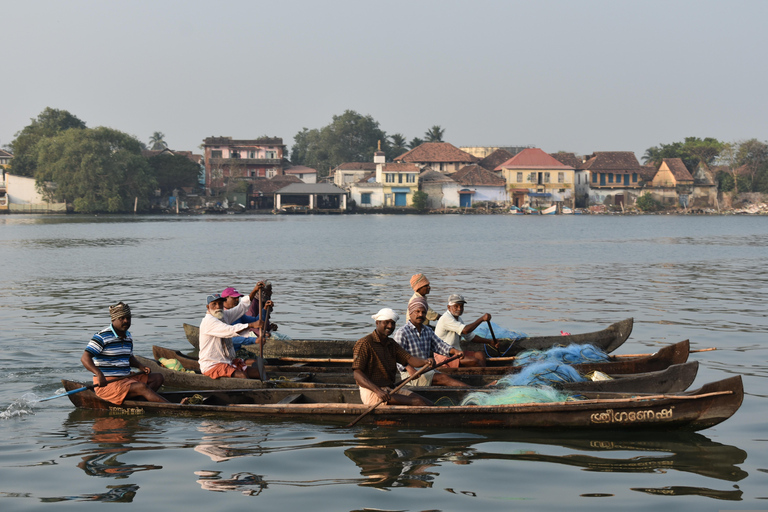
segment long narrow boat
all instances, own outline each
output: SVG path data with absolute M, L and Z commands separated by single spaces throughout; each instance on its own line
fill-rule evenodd
M 743 400 L 742 377 L 736 376 L 721 381 L 705 384 L 700 390 L 670 394 L 582 393 L 586 399 L 552 403 L 532 403 L 515 405 L 410 407 L 406 406 L 380 406 L 359 420 L 361 424 L 402 427 L 514 428 L 642 430 L 702 430 L 726 420 L 737 411 Z M 210 416 L 219 418 L 223 415 L 272 421 L 277 419 L 346 425 L 371 408 L 360 403 L 359 392 L 348 388 L 317 388 L 313 389 L 277 389 L 226 391 L 194 391 L 205 399 L 198 405 L 180 405 L 181 400 L 192 395 L 191 391 L 166 392 L 160 393 L 171 403 L 159 403 L 129 400 L 117 405 L 101 400 L 90 389 L 68 396 L 76 407 L 105 410 L 113 414 L 143 414 L 148 413 L 183 416 Z M 457 404 L 466 391 L 441 388 L 424 392 L 431 399 L 448 398 Z M 83 387 L 80 383 L 63 380 L 64 387 L 68 392 Z
M 592 344 L 608 353 L 612 352 L 624 343 L 631 333 L 633 325 L 633 318 L 629 318 L 622 321 L 612 324 L 603 330 L 584 334 L 528 337 L 513 341 L 507 340 L 500 340 L 499 352 L 491 355 L 505 355 L 512 356 L 525 350 L 540 350 L 560 345 L 579 344 Z M 305 340 L 280 340 L 268 341 L 264 346 L 264 356 L 268 358 L 283 357 L 326 357 L 330 358 L 351 357 L 354 344 L 356 340 L 327 340 L 307 339 Z M 188 324 L 183 324 L 184 329 L 187 339 L 192 346 L 199 349 L 199 327 Z M 465 350 L 485 350 L 486 346 L 473 343 L 463 343 L 461 347 Z M 258 345 L 250 345 L 244 347 L 258 350 Z
M 654 354 L 627 356 L 614 355 L 606 362 L 577 364 L 572 366 L 582 374 L 594 371 L 599 371 L 611 375 L 660 371 L 672 365 L 685 363 L 688 359 L 691 345 L 687 339 L 678 343 L 664 347 Z M 352 363 L 352 359 L 281 357 L 268 359 L 267 371 L 288 373 L 310 371 L 314 373 L 337 372 L 339 367 L 350 368 Z M 477 374 L 506 374 L 520 371 L 520 367 L 510 366 L 515 358 L 492 358 L 488 360 L 488 368 L 441 368 L 441 372 L 454 376 Z M 170 359 L 178 359 L 189 369 L 200 369 L 194 366 L 196 359 L 174 350 L 153 346 L 153 357 L 158 360 L 162 357 Z
M 351 367 L 338 367 L 336 373 L 328 372 L 313 373 L 311 368 L 304 368 L 301 373 L 279 371 L 279 367 L 267 367 L 276 370 L 267 374 L 270 381 L 248 380 L 227 378 L 211 379 L 199 373 L 199 365 L 197 360 L 171 350 L 153 346 L 155 359 L 166 358 L 175 358 L 188 370 L 198 372 L 192 373 L 171 370 L 161 365 L 156 361 L 140 356 L 136 356 L 142 364 L 163 375 L 165 379 L 164 386 L 179 389 L 236 389 L 240 388 L 257 389 L 268 387 L 299 387 L 314 387 L 309 384 L 333 386 L 343 384 L 354 385 Z M 643 392 L 673 392 L 686 390 L 694 382 L 698 369 L 698 362 L 693 362 L 672 365 L 663 370 L 640 373 L 610 375 L 611 380 L 561 383 L 555 386 L 570 391 Z M 498 373 L 490 373 L 495 368 L 486 368 L 489 373 L 455 374 L 454 377 L 471 386 L 478 387 L 489 385 L 505 375 Z M 296 377 L 301 377 L 298 383 Z

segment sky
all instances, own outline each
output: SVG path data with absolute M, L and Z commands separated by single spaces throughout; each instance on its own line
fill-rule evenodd
M 458 1 L 234 0 L 208 1 L 128 0 L 0 0 L 0 147 L 7 144 L 46 107 L 67 110 L 91 127 L 107 126 L 133 135 L 146 143 L 154 131 L 161 131 L 171 149 L 198 151 L 203 139 L 212 135 L 248 139 L 266 136 L 281 137 L 288 147 L 302 128 L 321 128 L 348 109 L 373 117 L 387 134 L 400 133 L 410 140 L 436 124 L 444 128 L 444 140 L 458 146 L 537 146 L 548 152 L 567 151 L 582 155 L 598 151 L 634 151 L 639 160 L 647 148 L 697 135 L 732 142 L 753 138 L 768 140 L 768 29 L 768 1 L 762 0 Z

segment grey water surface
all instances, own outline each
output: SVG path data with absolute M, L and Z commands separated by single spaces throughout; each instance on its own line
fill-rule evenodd
M 5 216 L 0 219 L 0 511 L 41 510 L 55 506 L 81 511 L 84 501 L 132 503 L 150 510 L 218 510 L 246 507 L 251 510 L 610 510 L 658 507 L 668 510 L 765 510 L 768 506 L 768 270 L 768 217 L 600 216 L 270 216 Z M 588 332 L 634 316 L 634 332 L 619 353 L 650 353 L 667 344 L 690 338 L 692 349 L 719 349 L 690 355 L 702 365 L 694 386 L 740 373 L 747 393 L 742 407 L 732 419 L 699 433 L 544 432 L 456 429 L 339 428 L 294 422 L 108 415 L 75 409 L 66 397 L 38 404 L 33 400 L 62 392 L 61 379 L 88 380 L 79 359 L 90 335 L 108 324 L 107 305 L 122 300 L 131 304 L 136 353 L 149 356 L 152 344 L 187 350 L 181 323 L 200 323 L 206 294 L 233 286 L 246 293 L 261 278 L 274 282 L 275 320 L 291 338 L 358 338 L 373 330 L 371 315 L 383 306 L 403 311 L 411 294 L 407 281 L 415 272 L 424 272 L 432 282 L 431 307 L 441 312 L 451 292 L 467 297 L 465 320 L 489 312 L 500 326 L 534 335 Z

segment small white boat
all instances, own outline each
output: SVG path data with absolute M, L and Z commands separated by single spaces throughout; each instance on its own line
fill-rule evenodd
M 541 210 L 540 214 L 545 215 L 553 215 L 557 213 L 557 207 L 558 206 L 554 205 L 542 210 Z

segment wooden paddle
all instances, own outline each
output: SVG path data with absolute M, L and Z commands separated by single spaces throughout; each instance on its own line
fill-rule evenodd
M 266 309 L 262 309 L 262 303 L 261 292 L 259 298 L 260 315 L 261 317 L 263 311 L 263 325 L 261 329 L 259 338 L 260 354 L 257 358 L 256 363 L 259 373 L 259 377 L 262 382 L 267 381 L 266 377 L 265 362 L 263 354 L 266 335 L 268 328 L 268 324 L 269 312 L 271 308 L 270 300 L 265 304 Z
M 499 345 L 494 333 L 491 322 L 489 319 L 487 322 L 492 339 L 494 343 L 494 347 L 497 351 L 498 349 Z
M 61 397 L 68 396 L 81 392 L 88 389 L 93 389 L 101 386 L 98 384 L 92 383 L 77 389 L 67 392 L 53 396 L 38 400 L 38 402 L 46 401 Z M 130 377 L 141 374 L 142 373 L 133 373 L 113 380 L 108 382 L 109 383 L 115 382 Z
M 403 387 L 412 380 L 417 378 L 426 372 L 437 368 L 446 364 L 464 355 L 460 353 L 449 358 L 434 366 L 426 365 L 414 374 L 404 380 L 388 394 L 395 394 Z M 346 426 L 345 428 L 350 428 L 375 409 L 385 401 L 381 399 L 379 402 L 373 405 L 367 410 Z

